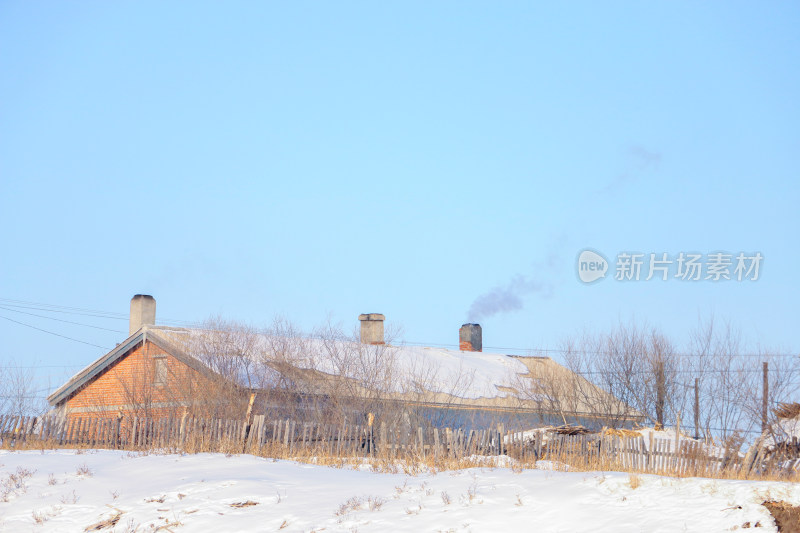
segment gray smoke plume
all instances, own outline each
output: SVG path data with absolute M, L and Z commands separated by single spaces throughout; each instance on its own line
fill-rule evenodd
M 507 285 L 496 287 L 476 298 L 471 305 L 468 312 L 468 322 L 478 322 L 499 313 L 521 310 L 524 306 L 523 297 L 537 292 L 546 298 L 552 296 L 553 288 L 551 284 L 531 280 L 521 275 L 516 275 Z
M 557 278 L 559 273 L 564 271 L 563 248 L 569 239 L 565 234 L 561 233 L 551 236 L 544 260 L 533 264 L 532 271 L 536 273 L 536 280 L 531 276 L 520 274 L 515 275 L 507 284 L 497 286 L 477 297 L 472 303 L 468 311 L 468 322 L 477 322 L 500 313 L 516 311 L 523 309 L 525 297 L 536 293 L 543 298 L 550 298 L 554 292 L 554 285 L 553 280 Z M 550 281 L 540 281 L 545 279 Z
M 643 170 L 654 167 L 658 167 L 660 165 L 662 157 L 660 153 L 650 151 L 639 145 L 634 145 L 629 148 L 629 154 L 638 161 L 638 170 Z
M 613 179 L 597 192 L 603 194 L 613 193 L 625 188 L 646 176 L 648 172 L 655 171 L 660 167 L 662 156 L 660 153 L 651 151 L 640 145 L 632 145 L 627 151 L 629 157 L 627 167 L 616 175 Z

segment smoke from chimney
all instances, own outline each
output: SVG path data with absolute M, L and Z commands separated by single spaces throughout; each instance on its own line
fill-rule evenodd
M 477 297 L 470 306 L 468 313 L 468 320 L 472 322 L 478 322 L 499 313 L 519 310 L 524 307 L 523 297 L 530 294 L 538 293 L 546 298 L 551 296 L 553 288 L 551 284 L 532 281 L 521 275 L 517 275 L 505 286 L 498 286 Z

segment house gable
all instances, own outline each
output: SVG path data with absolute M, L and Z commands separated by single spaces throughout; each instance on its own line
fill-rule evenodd
M 177 385 L 191 385 L 201 377 L 212 377 L 213 372 L 201 363 L 145 327 L 140 329 L 122 343 L 77 374 L 48 398 L 50 404 L 57 407 L 65 407 L 68 412 L 87 412 L 129 411 L 145 403 L 149 406 L 175 406 L 180 396 Z
M 121 411 L 128 412 L 142 410 L 151 411 L 156 408 L 162 408 L 175 401 L 170 394 L 170 377 L 185 374 L 185 366 L 172 356 L 147 339 L 109 365 L 80 387 L 62 402 L 68 414 L 84 413 L 100 415 L 104 413 L 114 415 Z

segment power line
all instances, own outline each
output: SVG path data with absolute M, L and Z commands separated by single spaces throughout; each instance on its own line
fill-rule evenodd
M 118 320 L 129 320 L 126 314 L 105 311 L 12 299 L 0 298 L 0 309 L 25 314 L 32 316 L 118 333 L 124 333 L 123 331 L 40 315 L 18 310 L 25 309 L 85 316 Z M 542 348 L 527 348 L 492 346 L 484 346 L 488 350 L 507 351 L 530 354 L 542 354 L 546 356 L 552 354 L 608 355 L 611 351 L 605 350 L 585 350 Z M 729 355 L 731 357 L 765 357 L 769 358 L 784 357 L 800 357 L 800 354 L 788 353 L 741 353 Z M 436 348 L 457 349 L 459 345 L 446 343 L 430 343 L 410 341 L 403 341 L 406 345 Z M 201 323 L 175 319 L 160 318 L 159 323 L 165 325 L 176 325 L 186 327 L 199 327 Z M 101 346 L 62 335 L 4 317 L 1 317 L 25 326 L 81 343 L 106 349 Z M 710 354 L 673 352 L 669 355 L 680 357 L 700 357 Z M 10 307 L 20 308 L 15 310 Z
M 0 303 L 6 306 L 11 307 L 36 310 L 50 312 L 86 316 L 90 316 L 98 318 L 102 318 L 123 320 L 127 320 L 127 316 L 117 313 L 110 313 L 99 311 L 69 310 L 69 308 L 64 309 L 54 308 L 47 305 L 49 304 L 35 304 L 33 303 L 24 305 L 20 304 L 7 302 L 0 298 Z
M 107 328 L 71 321 L 36 314 L 9 308 L 8 307 L 0 306 L 0 310 L 1 309 L 14 312 L 36 317 L 41 318 L 77 325 L 88 327 L 96 329 L 108 331 L 116 333 L 124 333 L 124 331 Z
M 8 400 L 18 400 L 37 399 L 46 400 L 48 396 L 40 396 L 20 395 L 0 395 L 0 398 Z
M 11 299 L 0 298 L 0 304 L 11 307 L 49 312 L 87 316 L 126 321 L 130 318 L 127 314 L 121 313 L 73 307 Z M 162 318 L 158 321 L 165 324 L 186 325 L 196 325 L 199 323 L 195 322 L 168 318 Z
M 0 317 L 11 322 L 24 326 L 46 333 L 59 337 L 63 338 L 91 346 L 100 348 L 106 350 L 111 348 L 98 345 L 88 342 L 77 339 L 57 333 L 37 327 L 32 325 L 17 321 L 13 319 L 0 315 Z
M 558 354 L 563 355 L 570 354 L 593 355 L 608 355 L 613 351 L 605 350 L 584 350 L 568 349 L 546 348 L 529 348 L 490 346 L 483 345 L 483 348 L 487 350 L 497 350 L 499 353 L 504 351 L 519 352 L 526 352 L 529 354 L 542 354 L 546 356 L 549 354 Z M 800 357 L 799 353 L 766 353 L 742 353 L 732 354 L 730 357 Z M 458 348 L 460 344 L 442 343 L 429 343 L 414 341 L 402 341 L 405 345 L 447 349 Z M 669 352 L 669 356 L 684 357 L 695 357 L 708 356 L 712 358 L 713 354 L 706 354 L 682 352 Z
M 666 371 L 665 375 L 680 374 L 698 375 L 719 373 L 724 374 L 756 373 L 760 375 L 764 372 L 760 366 L 752 369 L 707 369 Z M 593 375 L 656 375 L 656 370 L 622 370 L 618 371 L 612 370 L 602 370 L 584 371 L 569 369 L 572 373 L 584 376 Z M 772 374 L 779 374 L 791 372 L 784 369 L 771 368 L 767 371 Z
M 82 368 L 86 366 L 84 365 L 77 364 L 71 365 L 20 365 L 0 364 L 0 369 L 6 368 L 7 369 L 27 369 L 50 368 Z

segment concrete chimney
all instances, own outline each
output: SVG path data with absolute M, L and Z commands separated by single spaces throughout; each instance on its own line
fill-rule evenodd
M 131 299 L 130 308 L 129 331 L 129 335 L 131 335 L 140 329 L 144 325 L 155 325 L 156 301 L 152 296 L 148 295 L 137 294 Z
M 385 318 L 384 314 L 371 313 L 367 314 L 362 314 L 358 317 L 361 324 L 360 340 L 362 344 L 381 345 L 385 344 L 384 337 L 384 322 Z
M 482 327 L 478 324 L 467 323 L 462 325 L 459 331 L 459 349 L 462 351 L 482 352 Z

